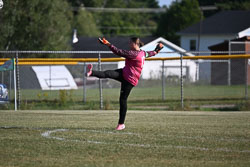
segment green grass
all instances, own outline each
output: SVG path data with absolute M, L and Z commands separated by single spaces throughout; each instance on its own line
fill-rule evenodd
M 122 167 L 150 167 L 155 166 L 159 167 L 174 166 L 226 166 L 224 167 L 237 166 L 250 166 L 250 112 L 201 112 L 195 111 L 191 112 L 185 111 L 181 112 L 161 111 L 128 111 L 126 122 L 126 129 L 120 132 L 114 131 L 117 121 L 118 113 L 115 111 L 20 111 L 16 112 L 12 111 L 0 111 L 0 167 L 13 166 L 27 167 L 31 166 L 42 167 L 56 166 L 60 167 L 65 166 L 72 166 L 76 167 L 88 166 L 93 167 L 97 166 Z M 54 132 L 44 137 L 42 134 L 49 131 Z
M 201 99 L 222 98 L 245 98 L 245 85 L 222 86 L 200 85 L 184 85 L 183 92 L 184 90 L 184 99 L 198 99 L 203 98 Z M 158 99 L 162 99 L 162 88 L 159 86 L 152 86 L 150 87 L 137 87 L 133 88 L 131 94 L 129 98 L 131 100 Z M 22 100 L 44 100 L 42 99 L 51 100 L 58 99 L 59 95 L 59 91 L 48 91 L 23 89 L 21 92 L 21 96 Z M 178 100 L 181 96 L 180 85 L 167 85 L 165 89 L 165 93 L 166 99 L 173 100 Z M 104 98 L 109 99 L 119 99 L 120 88 L 103 88 L 103 94 Z M 83 89 L 79 89 L 77 90 L 72 90 L 67 92 L 72 98 L 74 100 L 83 100 Z M 97 100 L 99 96 L 99 89 L 87 89 L 87 100 L 91 101 L 93 100 Z M 250 92 L 250 86 L 247 91 Z M 12 93 L 11 97 L 13 98 L 14 96 Z
M 83 103 L 83 92 L 82 89 L 66 91 L 62 96 L 59 91 L 26 90 L 21 90 L 21 109 L 28 110 L 46 110 L 50 109 L 54 110 L 57 109 L 74 110 L 99 109 L 99 89 L 87 89 L 86 98 L 87 103 Z M 244 107 L 248 102 L 244 100 L 245 96 L 245 89 L 244 85 L 232 86 L 218 86 L 196 85 L 184 85 L 184 102 L 185 110 L 208 110 L 201 106 L 206 105 L 223 105 L 225 104 L 234 105 L 231 109 L 226 108 L 225 110 L 249 110 L 250 107 Z M 134 87 L 128 100 L 128 108 L 136 110 L 181 110 L 181 100 L 180 85 L 167 85 L 165 89 L 165 100 L 162 100 L 162 90 L 158 83 L 158 86 L 144 87 Z M 120 88 L 104 88 L 103 93 L 104 109 L 119 109 L 119 98 Z M 13 94 L 11 94 L 12 100 L 11 105 L 0 106 L 0 109 L 14 109 L 13 100 Z M 214 108 L 209 110 L 219 110 Z M 250 93 L 250 86 L 249 91 Z

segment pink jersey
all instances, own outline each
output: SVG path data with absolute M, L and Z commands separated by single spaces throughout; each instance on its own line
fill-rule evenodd
M 116 48 L 114 45 L 111 45 L 110 48 L 111 51 L 115 54 L 122 57 L 126 58 L 125 61 L 125 66 L 123 69 L 123 76 L 125 80 L 126 80 L 133 85 L 136 86 L 138 83 L 139 78 L 140 78 L 144 63 L 145 58 L 148 57 L 154 56 L 156 53 L 157 52 L 151 51 L 147 52 L 142 50 L 138 51 L 129 50 L 131 51 L 129 51 Z

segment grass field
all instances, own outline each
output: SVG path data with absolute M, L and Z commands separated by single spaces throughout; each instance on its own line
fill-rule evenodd
M 86 98 L 86 103 L 83 103 L 83 89 L 66 91 L 63 95 L 58 91 L 51 91 L 33 90 L 21 89 L 21 109 L 26 110 L 66 110 L 94 110 L 99 109 L 100 100 L 99 95 L 99 89 L 87 89 Z M 250 110 L 250 101 L 245 101 L 245 86 L 243 85 L 224 86 L 198 85 L 184 85 L 184 102 L 185 110 L 207 110 L 207 108 L 203 108 L 204 105 L 231 105 L 231 108 L 222 108 L 222 110 Z M 180 85 L 167 85 L 165 89 L 165 100 L 162 100 L 162 90 L 158 82 L 158 85 L 147 87 L 140 86 L 133 89 L 128 100 L 128 107 L 133 110 L 181 110 L 181 100 Z M 108 110 L 119 109 L 119 96 L 120 88 L 105 88 L 103 91 L 104 108 Z M 9 109 L 14 109 L 14 105 L 13 94 L 11 94 L 12 102 L 10 105 L 0 106 L 0 109 L 6 110 Z M 210 110 L 221 110 L 214 108 Z M 248 89 L 250 93 L 250 86 Z
M 216 98 L 245 98 L 245 86 L 243 85 L 224 86 L 206 85 L 184 85 L 184 99 L 200 99 L 209 98 L 207 99 Z M 134 100 L 157 99 L 162 99 L 162 90 L 161 86 L 152 86 L 150 87 L 137 87 L 133 88 L 130 96 L 129 97 L 130 100 Z M 59 91 L 48 91 L 36 90 L 22 89 L 21 94 L 22 100 L 43 100 L 41 99 L 53 100 L 59 98 Z M 166 99 L 171 100 L 180 100 L 181 92 L 180 85 L 167 85 L 165 89 L 165 95 Z M 104 88 L 103 93 L 104 99 L 112 99 L 117 100 L 119 97 L 120 88 Z M 87 89 L 86 98 L 90 101 L 94 100 L 98 100 L 99 94 L 99 88 L 94 89 Z M 83 89 L 80 88 L 77 90 L 68 91 L 68 92 L 73 100 L 83 100 Z M 14 94 L 10 95 L 13 99 Z M 247 91 L 250 92 L 250 86 Z
M 230 166 L 245 167 L 250 166 L 250 112 L 201 112 L 195 111 L 191 112 L 185 111 L 128 111 L 125 130 L 120 132 L 114 131 L 117 121 L 118 111 L 20 111 L 16 112 L 12 111 L 0 111 L 0 167 L 15 166 L 25 167 L 34 166 L 56 166 L 60 167 L 65 166 L 72 166 L 76 167 L 88 166 L 93 167 L 97 166 L 124 167 L 151 167 L 155 166 L 159 167 L 174 166 Z

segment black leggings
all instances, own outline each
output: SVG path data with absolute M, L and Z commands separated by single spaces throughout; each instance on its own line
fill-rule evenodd
M 121 87 L 119 103 L 120 101 L 119 121 L 118 124 L 124 124 L 127 110 L 127 100 L 129 95 L 131 91 L 134 86 L 127 81 L 123 78 L 122 69 L 118 69 L 116 70 L 98 71 L 92 71 L 91 77 L 92 76 L 94 76 L 100 78 L 110 78 L 118 81 L 121 82 Z

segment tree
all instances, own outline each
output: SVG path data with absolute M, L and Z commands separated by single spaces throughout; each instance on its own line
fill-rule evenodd
M 104 6 L 107 0 L 68 0 L 72 5 L 74 7 L 78 7 L 84 5 L 82 6 L 89 7 L 103 7 L 103 4 Z
M 175 33 L 191 25 L 192 24 L 199 22 L 201 17 L 201 13 L 199 7 L 198 1 L 196 0 L 183 0 L 181 1 L 174 1 L 169 8 L 161 17 L 158 23 L 158 25 L 156 35 L 165 37 L 167 39 L 177 44 L 179 44 L 179 36 Z
M 73 14 L 69 4 L 64 0 L 31 0 L 27 1 L 14 0 L 10 1 L 5 1 L 5 6 L 0 12 L 0 34 L 1 32 L 0 41 L 0 50 L 67 50 L 71 48 L 69 42 L 71 38 L 72 30 L 71 26 Z
M 97 36 L 101 36 L 101 32 L 100 31 L 97 27 L 93 16 L 92 15 L 92 14 L 85 10 L 79 10 L 77 15 L 75 17 L 76 20 L 75 27 L 78 31 L 78 35 L 80 36 L 93 37 Z
M 214 4 L 220 9 L 218 10 L 250 10 L 250 1 L 248 0 L 244 0 L 238 1 L 233 0 L 226 2 L 218 3 Z
M 136 35 L 139 36 L 150 35 L 154 32 L 149 28 L 158 26 L 155 20 L 156 16 L 155 17 L 156 14 L 149 13 L 145 14 L 141 13 L 120 13 L 116 12 L 118 13 L 104 13 L 95 15 L 97 20 L 99 20 L 99 21 L 98 25 L 102 28 L 101 30 L 104 35 L 115 36 L 113 35 L 126 36 Z M 142 0 L 107 0 L 105 7 L 110 8 L 155 8 L 159 7 L 157 1 L 155 0 L 146 0 L 148 1 Z
M 250 1 L 248 0 L 199 0 L 200 7 L 201 6 L 216 6 L 217 8 L 217 10 L 215 10 L 203 11 L 204 15 L 204 17 L 208 17 L 215 14 L 216 13 L 223 10 L 250 10 Z
M 157 26 L 155 19 L 157 18 L 156 14 L 128 13 L 117 12 L 109 13 L 98 12 L 94 13 L 90 12 L 94 17 L 94 20 L 96 20 L 97 27 L 101 29 L 100 30 L 105 36 L 116 35 L 136 35 L 140 36 L 146 33 L 151 35 L 153 31 L 152 28 Z M 157 0 L 68 0 L 73 6 L 78 7 L 82 6 L 87 7 L 110 8 L 158 8 L 159 6 Z

